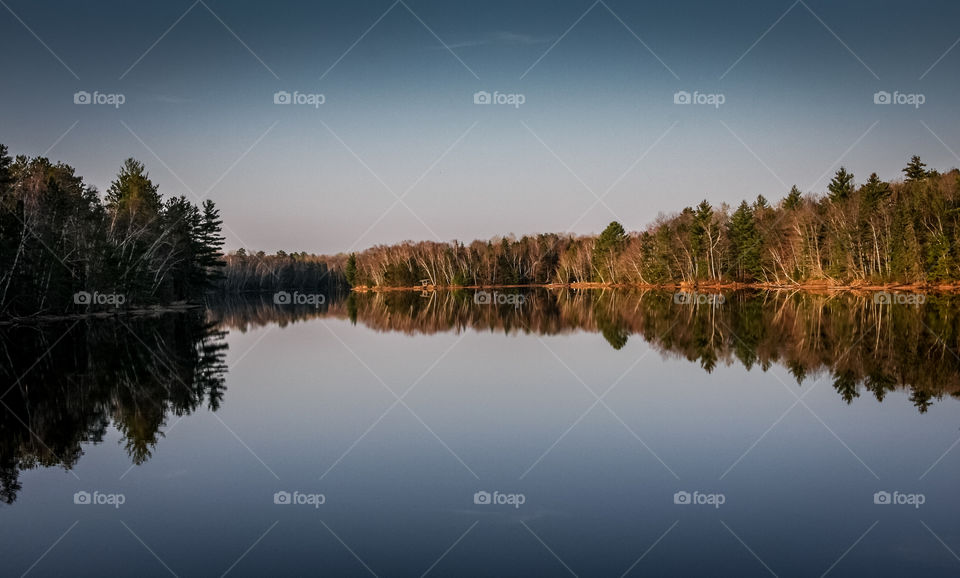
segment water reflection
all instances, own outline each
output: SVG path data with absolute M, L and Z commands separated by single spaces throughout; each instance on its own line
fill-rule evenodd
M 225 333 L 208 321 L 201 311 L 146 318 L 96 319 L 4 328 L 0 333 L 0 402 L 4 407 L 0 415 L 0 501 L 12 504 L 21 488 L 19 479 L 21 470 L 57 466 L 70 470 L 84 453 L 82 444 L 102 442 L 111 424 L 120 432 L 126 452 L 135 465 L 148 461 L 170 417 L 188 415 L 205 404 L 213 412 L 219 407 L 225 391 Z
M 111 425 L 119 432 L 132 464 L 148 461 L 171 417 L 188 415 L 204 406 L 217 411 L 225 393 L 227 330 L 243 332 L 270 324 L 285 326 L 324 317 L 344 319 L 374 331 L 416 335 L 468 330 L 508 334 L 554 335 L 581 332 L 595 333 L 619 351 L 632 339 L 642 339 L 664 358 L 685 359 L 710 373 L 720 364 L 765 370 L 778 363 L 801 384 L 827 379 L 846 404 L 868 395 L 881 402 L 889 392 L 906 388 L 913 405 L 923 414 L 935 401 L 960 396 L 960 296 L 929 296 L 922 305 L 878 304 L 871 295 L 744 291 L 728 293 L 721 298 L 683 300 L 665 291 L 539 289 L 484 296 L 473 291 L 356 293 L 329 299 L 319 306 L 278 305 L 268 296 L 210 303 L 208 310 L 146 318 L 88 319 L 50 324 L 0 328 L 0 448 L 0 501 L 13 503 L 20 488 L 20 471 L 40 467 L 72 468 L 84 453 L 83 444 L 101 442 Z
M 921 413 L 946 396 L 960 397 L 960 297 L 953 295 L 929 295 L 922 304 L 882 303 L 871 294 L 752 291 L 737 291 L 718 296 L 679 296 L 663 290 L 541 290 L 504 292 L 517 298 L 498 298 L 470 291 L 354 293 L 318 307 L 276 306 L 269 298 L 219 303 L 213 309 L 226 327 L 242 331 L 274 322 L 282 326 L 316 317 L 346 318 L 374 330 L 420 334 L 466 330 L 553 335 L 582 331 L 600 334 L 614 349 L 621 350 L 632 337 L 642 338 L 664 357 L 687 359 L 710 373 L 720 364 L 740 364 L 749 370 L 755 367 L 765 371 L 776 363 L 786 368 L 799 384 L 828 378 L 845 403 L 867 394 L 882 402 L 889 391 L 907 388 L 913 403 Z

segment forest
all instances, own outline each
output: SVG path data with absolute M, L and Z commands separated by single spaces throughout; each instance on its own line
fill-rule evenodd
M 163 198 L 141 162 L 131 159 L 125 161 L 103 197 L 76 174 L 73 167 L 41 157 L 9 156 L 7 147 L 0 144 L 0 318 L 87 311 L 102 305 L 110 307 L 196 302 L 219 280 L 223 270 L 221 220 L 214 202 L 208 199 L 197 205 L 183 196 Z
M 903 180 L 885 183 L 874 173 L 858 185 L 854 175 L 841 166 L 823 193 L 805 193 L 794 187 L 773 204 L 761 195 L 734 208 L 724 204 L 715 207 L 707 200 L 672 215 L 662 215 L 642 231 L 628 232 L 615 221 L 598 235 L 545 234 L 477 240 L 470 243 L 420 241 L 376 246 L 358 253 L 328 257 L 304 254 L 250 255 L 241 251 L 228 257 L 226 274 L 233 287 L 274 286 L 279 278 L 293 279 L 298 274 L 317 280 L 326 274 L 334 284 L 358 287 L 469 286 L 569 284 L 642 285 L 653 286 L 742 284 L 760 286 L 917 284 L 931 286 L 951 284 L 960 279 L 960 171 L 940 172 L 928 169 L 915 155 L 903 170 Z
M 319 255 L 302 252 L 268 254 L 243 248 L 224 256 L 220 213 L 211 199 L 195 204 L 184 196 L 163 197 L 141 162 L 127 158 L 104 195 L 83 181 L 71 166 L 44 158 L 10 157 L 0 144 L 0 318 L 89 311 L 103 305 L 124 307 L 202 302 L 207 296 L 310 290 L 330 295 L 364 288 L 547 285 L 721 286 L 734 284 L 760 287 L 910 285 L 947 287 L 960 280 L 960 170 L 930 171 L 917 155 L 911 158 L 898 181 L 885 182 L 874 173 L 860 184 L 843 166 L 836 172 L 824 193 L 805 193 L 794 187 L 773 204 L 762 195 L 733 207 L 705 201 L 671 215 L 660 215 L 642 231 L 628 232 L 616 221 L 598 235 L 540 234 L 460 242 L 406 241 L 349 254 Z

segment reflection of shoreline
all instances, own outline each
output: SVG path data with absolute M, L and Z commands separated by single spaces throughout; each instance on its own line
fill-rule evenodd
M 689 292 L 699 296 L 723 295 L 723 299 L 676 299 L 677 293 L 663 290 L 542 288 L 528 291 L 503 288 L 524 296 L 523 306 L 475 303 L 474 296 L 481 291 L 382 291 L 349 294 L 346 299 L 331 300 L 323 307 L 276 307 L 270 302 L 230 302 L 213 307 L 210 315 L 226 327 L 242 331 L 270 324 L 286 325 L 315 318 L 345 319 L 377 332 L 400 332 L 410 336 L 469 331 L 480 333 L 566 335 L 581 331 L 600 335 L 615 349 L 622 349 L 631 338 L 639 337 L 664 357 L 698 363 L 708 374 L 720 365 L 740 365 L 765 371 L 775 364 L 785 368 L 800 385 L 821 377 L 829 379 L 842 399 L 849 403 L 866 392 L 881 401 L 888 391 L 910 388 L 912 402 L 922 411 L 946 395 L 960 397 L 960 296 L 949 293 L 928 294 L 921 305 L 878 300 L 878 292 L 742 291 L 718 293 Z
M 4 391 L 4 409 L 0 414 L 0 502 L 13 503 L 21 487 L 20 471 L 42 467 L 73 468 L 83 455 L 85 444 L 102 442 L 109 426 L 116 428 L 131 462 L 138 465 L 149 459 L 173 416 L 186 416 L 207 407 L 212 412 L 219 408 L 225 393 L 225 334 L 208 321 L 202 311 L 195 310 L 148 317 L 127 317 L 5 327 L 0 333 L 0 357 L 9 361 L 0 365 L 0 391 Z
M 91 319 L 108 319 L 118 317 L 128 318 L 147 317 L 154 317 L 169 313 L 181 313 L 193 310 L 203 309 L 204 305 L 189 303 L 187 304 L 174 304 L 135 308 L 95 311 L 84 313 L 78 313 L 54 315 L 36 315 L 25 317 L 17 317 L 0 320 L 0 326 L 21 325 L 36 323 L 55 323 L 63 321 Z

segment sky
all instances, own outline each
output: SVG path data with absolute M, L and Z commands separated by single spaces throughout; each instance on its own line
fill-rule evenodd
M 503 1 L 384 0 L 299 3 L 197 0 L 155 2 L 0 0 L 0 48 L 5 56 L 0 93 L 0 139 L 14 154 L 41 155 L 73 165 L 88 183 L 104 191 L 127 156 L 143 161 L 163 194 L 214 199 L 226 223 L 227 249 L 334 253 L 407 240 L 459 240 L 547 232 L 594 233 L 615 219 L 632 231 L 705 198 L 717 205 L 762 195 L 777 201 L 795 184 L 805 192 L 822 192 L 832 173 L 843 164 L 862 182 L 872 172 L 893 180 L 912 154 L 943 171 L 960 165 L 960 30 L 960 3 L 944 1 L 831 2 L 826 0 L 656 3 L 619 0 Z

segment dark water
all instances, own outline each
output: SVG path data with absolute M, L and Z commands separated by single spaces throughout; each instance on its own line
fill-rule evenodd
M 872 296 L 740 292 L 677 298 L 666 292 L 540 290 L 483 295 L 466 292 L 368 294 L 326 299 L 320 306 L 275 305 L 271 297 L 215 303 L 206 311 L 147 318 L 92 320 L 0 329 L 0 555 L 3 575 L 279 575 L 383 576 L 710 575 L 737 576 L 960 576 L 960 357 L 960 297 L 928 296 L 923 304 L 880 303 Z

